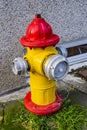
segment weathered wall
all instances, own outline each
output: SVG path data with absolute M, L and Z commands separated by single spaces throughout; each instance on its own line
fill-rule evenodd
M 0 0 L 0 90 L 1 92 L 5 90 L 10 89 L 15 87 L 20 86 L 23 84 L 25 84 L 23 76 L 15 76 L 12 72 L 11 67 L 12 61 L 15 57 L 22 56 L 23 47 L 19 44 L 19 40 L 21 36 L 25 34 L 25 30 L 27 26 L 32 19 L 36 13 L 41 13 L 44 18 L 50 23 L 55 33 L 59 34 L 59 35 L 61 38 L 60 43 L 87 37 L 87 0 Z

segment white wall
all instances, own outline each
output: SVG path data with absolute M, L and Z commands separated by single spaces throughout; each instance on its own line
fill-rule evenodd
M 87 37 L 87 0 L 0 0 L 0 90 L 1 92 L 5 90 L 20 86 L 24 84 L 25 84 L 23 76 L 15 76 L 12 72 L 11 67 L 12 61 L 15 57 L 22 56 L 23 47 L 19 44 L 19 40 L 21 37 L 21 36 L 25 34 L 25 30 L 27 26 L 32 19 L 36 13 L 41 13 L 44 18 L 50 23 L 53 29 L 53 31 L 61 37 L 60 43 L 78 39 L 85 38 Z

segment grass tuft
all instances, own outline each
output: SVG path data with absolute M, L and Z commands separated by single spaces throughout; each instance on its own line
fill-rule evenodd
M 25 109 L 22 101 L 13 103 L 9 106 L 8 107 L 5 111 L 4 123 L 2 125 L 2 129 L 0 130 L 87 130 L 87 109 L 82 106 L 78 105 L 72 105 L 71 101 L 69 100 L 67 100 L 62 107 L 57 113 L 50 115 L 41 116 L 39 115 L 35 115 L 31 113 Z

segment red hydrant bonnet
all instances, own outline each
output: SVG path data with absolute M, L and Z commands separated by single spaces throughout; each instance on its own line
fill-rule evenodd
M 59 41 L 59 36 L 55 34 L 52 33 L 52 29 L 50 25 L 42 18 L 41 19 L 41 15 L 39 14 L 37 14 L 35 18 L 33 20 L 29 25 L 26 31 L 26 35 L 21 38 L 20 41 L 23 46 L 32 48 L 32 47 L 36 48 L 34 47 L 45 47 L 53 45 L 56 45 Z

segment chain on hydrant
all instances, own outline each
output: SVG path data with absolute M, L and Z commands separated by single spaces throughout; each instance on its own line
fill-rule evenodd
M 65 57 L 62 56 L 58 54 L 58 52 L 55 48 L 54 46 L 59 42 L 59 36 L 55 34 L 53 34 L 51 26 L 42 18 L 40 14 L 37 14 L 30 24 L 29 25 L 26 31 L 26 35 L 21 38 L 20 41 L 20 42 L 23 46 L 27 48 L 27 51 L 23 58 L 15 58 L 15 60 L 13 62 L 13 70 L 15 74 L 23 74 L 27 72 L 28 70 L 30 73 L 30 92 L 25 96 L 24 100 L 24 104 L 27 109 L 33 113 L 42 115 L 54 113 L 56 111 L 60 108 L 63 102 L 63 100 L 62 98 L 56 89 L 55 79 L 56 80 L 60 80 L 67 74 L 68 70 L 68 63 Z

